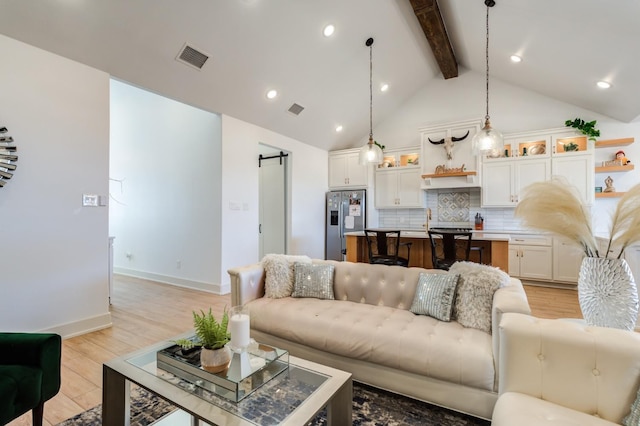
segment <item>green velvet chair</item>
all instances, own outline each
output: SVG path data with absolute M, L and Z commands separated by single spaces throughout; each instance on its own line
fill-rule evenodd
M 59 392 L 61 381 L 60 373 L 61 361 L 61 338 L 58 334 L 44 333 L 0 333 L 0 425 L 4 425 L 32 409 L 33 426 L 42 426 L 44 402 L 50 399 Z

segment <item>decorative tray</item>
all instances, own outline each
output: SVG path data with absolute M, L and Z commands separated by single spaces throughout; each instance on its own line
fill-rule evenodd
M 173 375 L 190 383 L 195 387 L 201 388 L 235 402 L 242 400 L 264 384 L 289 368 L 289 353 L 281 349 L 256 343 L 248 348 L 250 370 L 243 376 L 233 366 L 219 373 L 211 373 L 203 369 L 200 364 L 200 348 L 183 351 L 180 346 L 174 345 L 157 352 L 157 368 L 172 374 L 161 376 L 171 382 L 175 381 Z M 235 356 L 230 363 L 239 362 Z

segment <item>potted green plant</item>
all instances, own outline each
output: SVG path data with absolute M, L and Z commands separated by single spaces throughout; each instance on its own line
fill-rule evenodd
M 220 321 L 217 320 L 213 314 L 210 307 L 208 313 L 201 310 L 200 313 L 193 311 L 193 317 L 195 333 L 195 339 L 179 339 L 174 342 L 179 345 L 184 349 L 191 349 L 197 346 L 201 346 L 200 358 L 202 368 L 210 372 L 217 373 L 226 369 L 231 359 L 231 353 L 229 349 L 226 345 L 230 340 L 230 334 L 228 330 L 229 317 L 226 307 Z
M 572 120 L 565 120 L 565 126 L 570 127 L 576 128 L 578 130 L 584 135 L 588 136 L 588 140 L 596 141 L 596 138 L 600 136 L 600 131 L 594 127 L 598 121 L 594 120 L 589 122 L 586 122 L 579 118 Z

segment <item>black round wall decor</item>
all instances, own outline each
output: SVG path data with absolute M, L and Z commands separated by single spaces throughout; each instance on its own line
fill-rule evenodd
M 16 154 L 16 147 L 13 138 L 7 134 L 8 131 L 6 127 L 0 127 L 0 187 L 4 187 L 8 179 L 11 179 L 16 168 L 16 164 L 18 157 Z

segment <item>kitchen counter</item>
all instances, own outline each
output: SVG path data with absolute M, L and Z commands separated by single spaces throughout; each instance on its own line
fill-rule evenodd
M 510 237 L 508 233 L 498 233 L 491 231 L 472 231 L 472 240 L 487 241 L 510 241 Z M 401 235 L 403 239 L 405 237 L 410 238 L 429 239 L 428 233 L 424 231 L 412 230 L 401 230 Z M 363 231 L 356 232 L 349 232 L 345 233 L 345 236 L 355 236 L 364 237 L 365 235 Z
M 482 262 L 499 268 L 508 273 L 509 234 L 497 233 L 489 231 L 472 231 L 472 247 L 482 247 Z M 428 269 L 432 268 L 431 251 L 429 236 L 425 231 L 408 230 L 401 232 L 401 242 L 412 242 L 410 253 L 409 266 L 423 267 Z M 368 263 L 368 250 L 365 233 L 361 231 L 345 233 L 346 239 L 346 261 Z M 470 261 L 479 262 L 479 251 L 471 251 Z M 401 256 L 407 256 L 406 248 L 401 247 Z

